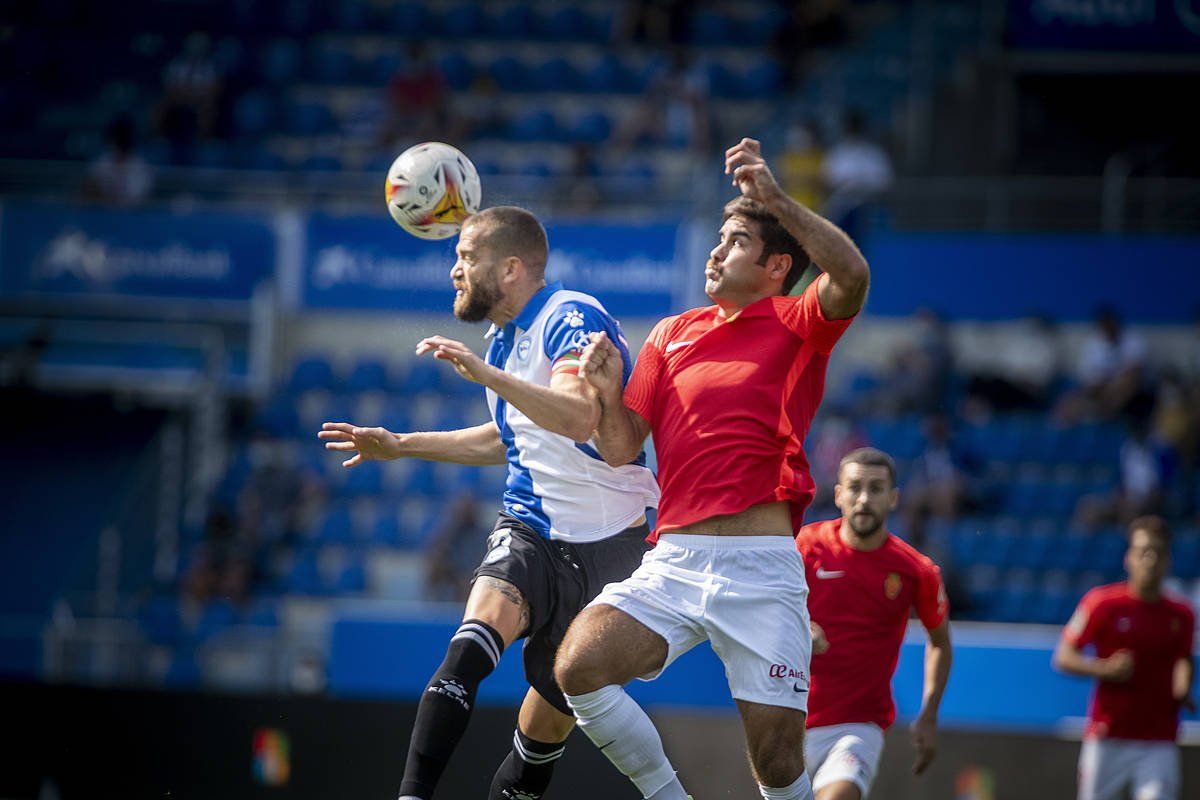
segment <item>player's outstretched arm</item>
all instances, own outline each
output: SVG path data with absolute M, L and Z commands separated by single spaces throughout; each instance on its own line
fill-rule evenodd
M 816 265 L 828 274 L 828 278 L 819 288 L 819 299 L 822 310 L 828 319 L 846 319 L 857 313 L 863 307 L 869 285 L 870 273 L 868 265 L 860 250 L 848 236 L 835 225 L 787 195 L 778 184 L 761 154 L 761 145 L 757 140 L 746 138 L 726 151 L 725 173 L 732 175 L 733 184 L 746 196 L 761 202 L 800 243 Z
M 432 352 L 436 358 L 450 362 L 461 376 L 490 388 L 507 402 L 522 412 L 541 428 L 570 438 L 579 444 L 588 441 L 600 418 L 600 407 L 594 391 L 579 377 L 564 373 L 552 375 L 550 386 L 537 385 L 516 377 L 487 363 L 464 344 L 441 336 L 423 339 L 417 346 L 417 356 Z
M 953 657 L 950 633 L 949 621 L 945 620 L 935 628 L 928 631 L 928 639 L 925 650 L 925 664 L 922 708 L 910 729 L 916 755 L 913 766 L 914 774 L 921 775 L 936 757 L 936 744 L 937 722 L 940 705 L 948 681 Z
M 498 465 L 506 463 L 506 450 L 494 422 L 452 431 L 393 433 L 381 427 L 362 427 L 343 422 L 326 422 L 318 435 L 328 450 L 354 454 L 342 463 L 344 467 L 351 468 L 369 460 L 392 460 L 400 458 L 412 458 L 477 466 Z
M 579 373 L 594 390 L 599 401 L 601 412 L 595 432 L 597 450 L 608 465 L 619 466 L 632 462 L 639 454 L 649 433 L 649 423 L 626 405 L 623 398 L 623 362 L 620 351 L 604 332 L 591 333 L 591 342 L 584 350 L 581 357 Z

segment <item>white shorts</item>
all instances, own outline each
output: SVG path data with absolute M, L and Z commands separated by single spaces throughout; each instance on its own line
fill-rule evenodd
M 591 603 L 617 607 L 666 639 L 669 651 L 662 668 L 640 678 L 651 681 L 676 659 L 707 638 L 724 665 L 732 697 L 740 700 L 807 711 L 811 638 L 806 600 L 808 592 L 802 559 L 791 536 L 728 536 L 663 534 L 654 549 L 647 552 L 640 567 L 623 582 L 608 584 Z
M 1085 739 L 1082 745 L 1079 762 L 1079 800 L 1124 800 L 1127 796 L 1135 800 L 1175 800 L 1180 794 L 1180 758 L 1178 748 L 1174 742 L 1115 739 Z
M 871 723 L 847 723 L 810 728 L 806 731 L 805 764 L 812 781 L 812 786 L 814 793 L 835 782 L 847 781 L 857 785 L 863 798 L 867 797 L 877 771 L 884 743 L 884 732 L 878 725 Z

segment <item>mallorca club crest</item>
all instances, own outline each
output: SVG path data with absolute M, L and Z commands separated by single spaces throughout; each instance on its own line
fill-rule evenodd
M 900 594 L 902 587 L 902 580 L 899 574 L 895 572 L 889 572 L 884 581 L 883 585 L 885 596 L 890 600 L 896 599 Z

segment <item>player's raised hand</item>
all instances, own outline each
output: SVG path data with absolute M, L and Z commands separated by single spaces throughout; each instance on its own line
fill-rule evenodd
M 819 655 L 827 652 L 830 648 L 830 644 L 822 627 L 815 622 L 810 620 L 810 628 L 812 636 L 812 651 L 814 655 Z
M 341 452 L 354 452 L 353 456 L 343 462 L 343 467 L 352 468 L 367 460 L 390 460 L 401 457 L 403 454 L 395 435 L 381 427 L 365 428 L 342 422 L 326 422 L 316 436 L 324 442 L 327 450 Z
M 417 344 L 416 351 L 417 356 L 432 352 L 436 359 L 449 361 L 463 378 L 477 383 L 486 384 L 489 376 L 496 369 L 489 365 L 472 350 L 463 343 L 440 336 L 432 336 L 424 339 Z
M 1099 673 L 1098 677 L 1102 680 L 1112 682 L 1126 682 L 1132 677 L 1134 666 L 1133 654 L 1127 650 L 1120 650 L 1098 661 Z
M 761 154 L 761 144 L 756 140 L 744 137 L 738 144 L 725 151 L 725 173 L 731 175 L 733 185 L 739 188 L 743 195 L 760 202 L 766 203 L 782 195 L 782 191 Z
M 622 387 L 623 361 L 619 350 L 604 331 L 590 333 L 590 342 L 583 351 L 578 373 L 596 389 L 602 398 L 619 397 Z
M 935 720 L 920 715 L 910 726 L 911 738 L 915 752 L 913 767 L 913 775 L 921 775 L 935 759 L 937 750 L 936 743 L 937 726 Z

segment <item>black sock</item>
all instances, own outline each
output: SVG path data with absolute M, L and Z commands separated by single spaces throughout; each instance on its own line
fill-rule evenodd
M 451 639 L 445 658 L 422 695 L 410 741 L 404 776 L 399 793 L 400 797 L 409 796 L 430 800 L 445 767 L 466 729 L 478 686 L 494 669 L 504 648 L 503 639 L 497 631 L 479 620 L 466 620 Z
M 489 800 L 540 800 L 550 783 L 556 762 L 562 756 L 565 746 L 562 742 L 551 744 L 534 741 L 518 730 L 514 733 L 513 748 L 495 774 L 489 794 Z

